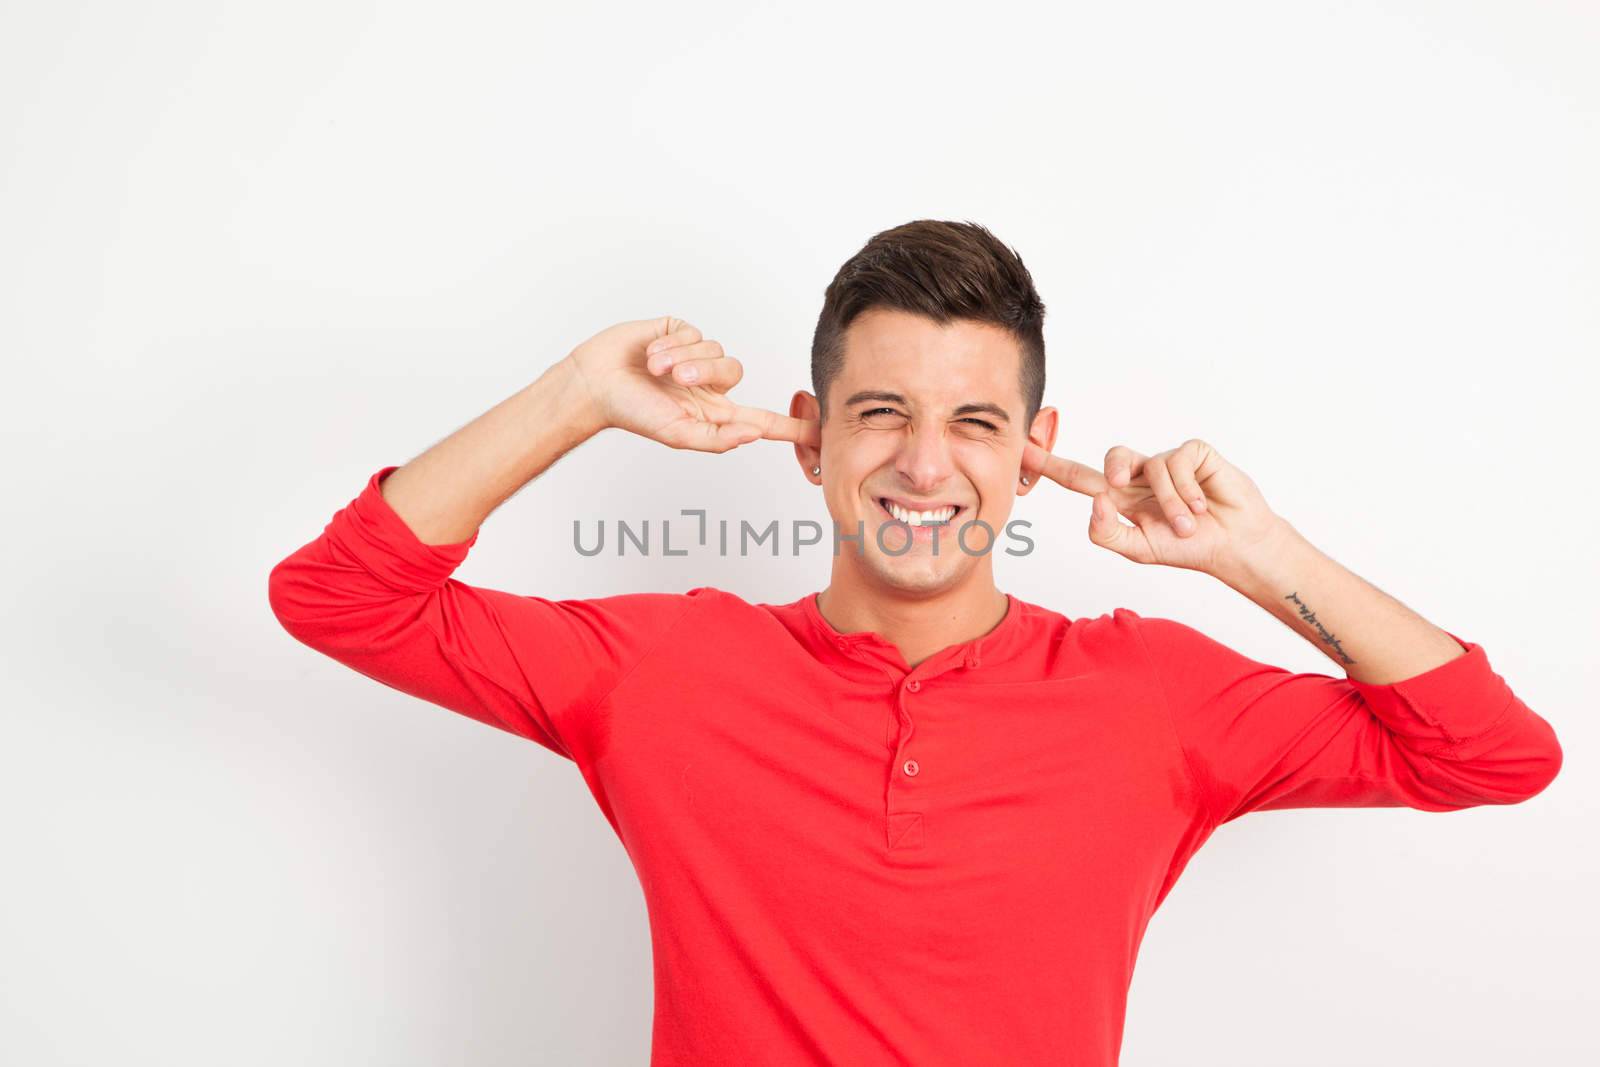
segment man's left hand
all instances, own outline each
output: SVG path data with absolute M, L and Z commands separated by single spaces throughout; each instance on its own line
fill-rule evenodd
M 1288 525 L 1271 510 L 1254 482 L 1207 443 L 1192 438 L 1175 448 L 1149 457 L 1124 445 L 1113 446 L 1105 456 L 1104 471 L 1050 454 L 1029 441 L 1025 448 L 1021 474 L 1034 481 L 1040 474 L 1069 489 L 1093 498 L 1088 534 L 1091 541 L 1138 563 L 1168 565 L 1220 576 L 1268 551 L 1288 532 Z M 1120 513 L 1136 524 L 1130 527 L 1117 520 Z

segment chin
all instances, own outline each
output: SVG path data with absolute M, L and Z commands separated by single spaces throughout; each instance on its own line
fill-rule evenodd
M 870 567 L 880 584 L 902 591 L 913 593 L 934 593 L 956 585 L 961 575 L 960 568 L 946 565 L 943 559 L 913 558 L 909 556 L 899 558 L 878 556 L 871 560 Z

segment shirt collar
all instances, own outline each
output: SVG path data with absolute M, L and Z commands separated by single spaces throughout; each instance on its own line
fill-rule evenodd
M 846 676 L 882 677 L 885 673 L 895 682 L 909 673 L 924 678 L 959 668 L 976 670 L 1005 661 L 1019 648 L 1026 636 L 1025 616 L 1030 615 L 1032 606 L 1007 593 L 1007 612 L 1000 622 L 986 634 L 945 647 L 911 669 L 896 646 L 876 632 L 870 630 L 839 632 L 824 618 L 817 605 L 818 592 L 810 593 L 781 609 L 795 622 L 789 627 L 815 657 Z

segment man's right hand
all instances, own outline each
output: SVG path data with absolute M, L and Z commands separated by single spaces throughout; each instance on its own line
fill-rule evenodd
M 742 364 L 724 353 L 720 342 L 704 339 L 698 329 L 680 318 L 667 317 L 618 323 L 582 343 L 566 357 L 602 425 L 619 427 L 673 447 L 720 453 L 761 438 L 820 446 L 819 423 L 735 403 L 725 394 L 742 378 Z

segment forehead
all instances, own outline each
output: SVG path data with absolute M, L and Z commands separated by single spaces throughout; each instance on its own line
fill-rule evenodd
M 898 392 L 919 406 L 936 407 L 988 401 L 1021 413 L 1020 348 L 1014 337 L 998 326 L 957 319 L 943 326 L 924 316 L 897 310 L 872 308 L 855 318 L 846 332 L 844 360 L 830 391 L 837 402 L 862 389 Z

